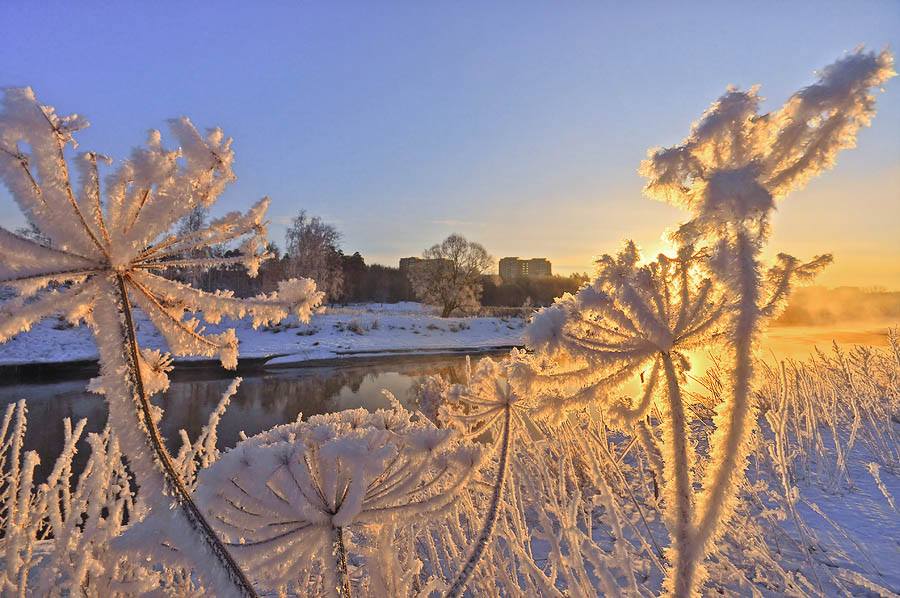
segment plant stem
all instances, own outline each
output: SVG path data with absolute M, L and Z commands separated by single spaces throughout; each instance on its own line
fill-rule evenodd
M 695 548 L 692 544 L 692 524 L 693 510 L 687 440 L 687 426 L 682 398 L 674 365 L 669 353 L 662 353 L 662 360 L 667 381 L 667 393 L 669 417 L 665 424 L 670 430 L 667 440 L 670 445 L 668 452 L 671 462 L 667 463 L 664 478 L 667 488 L 667 499 L 674 502 L 666 508 L 674 510 L 673 519 L 672 547 L 674 551 L 672 579 L 672 593 L 676 596 L 689 596 L 693 585 L 693 580 L 696 569 Z
M 334 534 L 335 538 L 334 540 L 336 551 L 340 586 L 339 587 L 339 593 L 342 598 L 351 598 L 352 592 L 347 562 L 347 557 L 343 534 L 343 527 L 334 527 Z
M 172 495 L 191 527 L 200 534 L 204 542 L 219 562 L 241 596 L 256 598 L 257 594 L 241 569 L 216 534 L 192 499 L 180 476 L 166 447 L 152 414 L 151 406 L 144 387 L 139 364 L 139 352 L 131 306 L 128 297 L 123 275 L 117 273 L 116 278 L 117 302 L 125 320 L 123 328 L 128 382 L 133 390 L 133 396 L 137 410 L 136 414 L 145 434 L 146 440 L 162 475 L 165 489 Z
M 711 461 L 705 474 L 703 495 L 699 498 L 692 543 L 695 559 L 702 559 L 707 546 L 730 516 L 734 501 L 734 491 L 745 465 L 746 451 L 744 446 L 748 432 L 752 424 L 750 394 L 753 372 L 753 346 L 760 317 L 758 304 L 761 279 L 756 249 L 747 229 L 740 229 L 736 236 L 735 256 L 737 263 L 734 275 L 737 279 L 736 295 L 740 298 L 736 312 L 732 335 L 734 367 L 730 400 L 725 401 L 725 407 L 716 418 L 717 427 L 710 442 Z M 700 584 L 703 580 L 694 579 L 694 585 Z
M 469 579 L 474 572 L 492 536 L 500 510 L 500 504 L 504 490 L 508 467 L 508 455 L 510 446 L 511 406 L 506 404 L 501 443 L 501 449 L 497 481 L 494 487 L 487 517 L 472 554 L 462 568 L 446 594 L 446 598 L 458 598 L 462 593 Z

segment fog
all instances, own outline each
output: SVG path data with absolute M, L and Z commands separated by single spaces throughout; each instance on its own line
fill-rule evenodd
M 865 289 L 857 287 L 840 287 L 832 289 L 821 287 L 806 287 L 795 291 L 785 312 L 772 324 L 776 327 L 794 326 L 817 327 L 842 326 L 848 324 L 860 324 L 895 325 L 900 324 L 900 292 L 877 289 Z

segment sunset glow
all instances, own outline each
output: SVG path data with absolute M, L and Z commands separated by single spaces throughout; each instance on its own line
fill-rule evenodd
M 200 127 L 216 122 L 236 137 L 238 183 L 225 194 L 218 211 L 231 210 L 262 189 L 271 196 L 271 239 L 282 246 L 286 224 L 301 206 L 337 226 L 343 233 L 342 250 L 362 253 L 368 261 L 391 265 L 455 231 L 480 242 L 495 256 L 548 256 L 557 274 L 592 271 L 592 257 L 616 249 L 624 238 L 633 238 L 650 254 L 660 249 L 659 231 L 678 217 L 678 209 L 643 199 L 636 168 L 649 146 L 672 144 L 685 134 L 687 124 L 731 83 L 746 88 L 761 83 L 765 109 L 781 104 L 793 90 L 812 81 L 812 68 L 865 42 L 870 48 L 900 47 L 900 4 L 872 1 L 864 11 L 849 3 L 796 2 L 753 11 L 726 4 L 716 16 L 699 5 L 690 9 L 659 2 L 652 11 L 620 4 L 573 8 L 521 7 L 514 28 L 499 5 L 472 18 L 445 5 L 361 7 L 351 15 L 323 5 L 297 7 L 279 16 L 237 5 L 224 12 L 186 6 L 175 22 L 162 9 L 146 7 L 118 15 L 88 8 L 75 17 L 64 4 L 49 12 L 8 2 L 2 10 L 4 21 L 16 20 L 0 47 L 0 86 L 31 84 L 47 101 L 92 107 L 86 143 L 123 155 L 145 135 L 133 122 L 159 121 L 173 114 L 190 114 Z M 824 239 L 836 262 L 819 279 L 824 285 L 880 286 L 900 290 L 900 94 L 880 94 L 876 126 L 859 133 L 859 148 L 840 155 L 838 168 L 820 177 L 777 210 L 775 247 L 801 255 Z M 0 189 L 0 222 L 20 227 L 22 217 L 5 191 Z M 158 48 L 158 28 L 167 33 L 152 66 L 148 48 Z M 140 120 L 128 102 L 137 96 L 144 100 Z M 218 43 L 224 32 L 234 32 L 231 44 Z M 740 21 L 739 36 L 722 24 Z M 798 37 L 793 23 L 803 21 L 804 34 Z
M 0 581 L 2 595 L 111 598 L 162 596 L 361 598 L 816 596 L 900 596 L 900 81 L 900 4 L 895 0 L 718 2 L 299 2 L 77 3 L 0 1 Z

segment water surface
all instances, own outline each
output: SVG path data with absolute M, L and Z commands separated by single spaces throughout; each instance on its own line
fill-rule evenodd
M 411 401 L 413 385 L 428 374 L 440 374 L 454 382 L 462 381 L 466 356 L 442 356 L 427 358 L 398 358 L 362 365 L 299 368 L 267 371 L 263 370 L 244 376 L 237 393 L 232 399 L 218 427 L 218 447 L 222 449 L 235 445 L 241 432 L 252 435 L 277 425 L 294 421 L 301 412 L 305 417 L 355 407 L 374 409 L 390 406 L 381 389 L 389 389 L 402 403 Z M 39 481 L 45 478 L 63 445 L 63 418 L 69 418 L 74 423 L 83 418 L 87 419 L 85 433 L 102 431 L 106 424 L 107 410 L 105 399 L 86 390 L 87 379 L 79 378 L 44 383 L 38 382 L 0 384 L 0 411 L 20 399 L 26 399 L 28 426 L 25 438 L 26 450 L 38 451 L 42 463 L 36 475 Z M 192 439 L 196 438 L 234 376 L 219 368 L 176 368 L 169 391 L 152 399 L 166 412 L 159 426 L 171 450 L 176 452 L 180 444 L 180 430 L 185 430 Z M 79 471 L 87 457 L 86 450 L 81 450 L 76 462 Z

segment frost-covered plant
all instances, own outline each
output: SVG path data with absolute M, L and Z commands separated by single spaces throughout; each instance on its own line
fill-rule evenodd
M 0 428 L 0 479 L 3 489 L 0 493 L 0 529 L 3 539 L 3 567 L 1 571 L 3 594 L 24 596 L 29 591 L 45 596 L 88 593 L 95 595 L 112 595 L 116 592 L 98 592 L 98 588 L 110 589 L 112 580 L 119 577 L 118 591 L 149 591 L 159 580 L 148 571 L 135 571 L 108 552 L 108 541 L 121 532 L 126 511 L 135 511 L 128 476 L 117 443 L 106 430 L 103 434 L 89 434 L 87 441 L 91 448 L 91 455 L 77 481 L 73 484 L 73 460 L 86 423 L 83 419 L 73 427 L 69 419 L 63 420 L 64 434 L 63 448 L 44 483 L 35 484 L 35 471 L 39 461 L 36 453 L 22 450 L 27 421 L 24 400 L 7 406 Z
M 575 594 L 592 593 L 597 577 L 604 592 L 617 593 L 617 576 L 622 575 L 635 594 L 639 593 L 634 575 L 642 546 L 650 545 L 644 537 L 637 541 L 638 550 L 622 537 L 625 516 L 613 497 L 605 473 L 615 466 L 609 453 L 600 449 L 589 423 L 572 430 L 568 422 L 556 422 L 550 427 L 540 418 L 541 397 L 536 394 L 520 394 L 510 382 L 525 356 L 517 351 L 500 363 L 484 357 L 473 369 L 468 364 L 465 383 L 451 385 L 435 375 L 418 386 L 419 407 L 442 426 L 456 429 L 463 435 L 490 444 L 492 457 L 482 469 L 480 481 L 467 487 L 443 521 L 413 525 L 401 538 L 414 539 L 430 578 L 421 580 L 424 587 L 446 579 L 446 596 L 496 592 L 498 587 L 514 595 L 556 595 L 562 587 Z M 594 538 L 594 509 L 598 505 L 607 510 L 603 527 L 619 538 L 610 552 Z M 538 547 L 548 543 L 553 547 L 548 556 Z
M 395 401 L 392 409 L 370 413 L 363 409 L 347 410 L 280 426 L 242 441 L 211 467 L 201 472 L 197 501 L 239 559 L 267 588 L 295 591 L 306 596 L 336 587 L 343 596 L 351 595 L 351 578 L 348 561 L 352 531 L 359 535 L 358 543 L 372 550 L 391 550 L 390 546 L 372 547 L 378 540 L 378 530 L 394 521 L 422 518 L 446 508 L 478 469 L 481 458 L 480 447 L 456 437 L 451 430 L 437 428 L 427 420 L 416 419 Z
M 900 408 L 900 381 L 894 371 L 900 363 L 900 346 L 894 344 L 885 349 L 860 346 L 846 349 L 834 344 L 830 353 L 818 350 L 805 363 L 790 360 L 777 367 L 767 363 L 760 364 L 755 392 L 761 410 L 774 433 L 775 449 L 779 444 L 786 445 L 781 454 L 792 459 L 791 467 L 797 475 L 814 479 L 830 492 L 853 488 L 855 483 L 847 465 L 847 456 L 861 444 L 876 467 L 883 467 L 894 474 L 900 473 L 900 437 L 894 425 Z M 896 340 L 897 330 L 889 332 L 889 339 Z
M 8 405 L 0 427 L 0 462 L 3 474 L 0 498 L 3 520 L 6 524 L 3 542 L 3 560 L 2 583 L 3 593 L 23 595 L 28 584 L 28 573 L 33 566 L 34 550 L 37 539 L 37 529 L 40 525 L 40 517 L 35 517 L 33 490 L 34 471 L 40 461 L 36 452 L 23 450 L 26 422 L 24 401 L 20 401 L 15 405 Z
M 217 447 L 218 435 L 218 426 L 221 419 L 243 379 L 237 376 L 222 395 L 218 404 L 209 416 L 208 423 L 204 426 L 196 439 L 192 441 L 185 430 L 180 430 L 181 444 L 181 449 L 173 459 L 185 484 L 193 491 L 197 484 L 197 477 L 200 471 L 208 467 L 218 460 L 220 453 Z
M 760 255 L 769 236 L 769 222 L 776 200 L 799 188 L 816 175 L 834 165 L 838 151 L 854 146 L 858 128 L 869 124 L 875 111 L 871 90 L 895 75 L 891 53 L 868 53 L 859 49 L 825 68 L 818 82 L 797 92 L 778 110 L 760 115 L 758 87 L 745 92 L 732 88 L 709 108 L 682 144 L 669 148 L 652 150 L 639 172 L 649 180 L 644 190 L 648 195 L 689 209 L 693 216 L 672 235 L 677 242 L 710 247 L 710 271 L 736 301 L 726 338 L 733 355 L 732 391 L 715 416 L 716 430 L 711 440 L 712 464 L 706 471 L 686 562 L 697 562 L 720 527 L 718 523 L 729 516 L 734 503 L 734 486 L 745 466 L 746 443 L 753 418 L 749 391 L 753 374 L 753 351 L 762 318 L 774 312 L 784 301 L 794 278 L 810 276 L 830 259 L 824 256 L 804 265 L 785 255 L 771 272 L 775 284 L 767 287 Z M 702 581 L 702 572 L 676 571 L 670 590 L 682 596 L 693 592 Z
M 652 562 L 660 563 L 650 547 L 654 541 L 639 533 L 635 538 L 629 518 L 637 514 L 618 502 L 617 496 L 632 493 L 621 486 L 625 476 L 608 476 L 613 470 L 622 473 L 598 435 L 598 422 L 589 416 L 548 426 L 544 421 L 532 418 L 536 404 L 530 397 L 519 396 L 508 382 L 510 369 L 523 356 L 518 353 L 499 363 L 486 358 L 469 370 L 464 383 L 449 386 L 441 377 L 432 377 L 418 387 L 419 403 L 441 424 L 493 445 L 492 458 L 483 466 L 480 479 L 469 485 L 442 519 L 412 525 L 398 533 L 399 543 L 413 542 L 428 574 L 419 587 L 438 587 L 446 583 L 446 596 L 470 594 L 538 595 L 595 594 L 598 580 L 604 592 L 616 595 L 620 577 L 635 595 L 641 594 L 634 572 L 646 573 L 646 562 L 640 553 L 646 551 Z M 607 532 L 617 539 L 609 547 L 605 539 Z
M 805 566 L 784 590 L 803 588 L 803 594 L 872 593 L 884 596 L 896 593 L 896 576 L 876 565 L 872 547 L 875 538 L 862 536 L 862 529 L 846 523 L 858 521 L 857 514 L 847 518 L 849 505 L 868 494 L 883 496 L 886 505 L 866 504 L 866 519 L 874 520 L 880 515 L 890 520 L 895 518 L 891 492 L 871 471 L 879 466 L 871 459 L 884 460 L 893 470 L 889 484 L 896 484 L 896 466 L 898 462 L 896 425 L 891 416 L 900 410 L 900 346 L 840 348 L 836 343 L 830 352 L 817 351 L 805 361 L 788 360 L 777 367 L 760 361 L 754 385 L 753 400 L 762 414 L 759 433 L 755 437 L 745 493 L 749 492 L 751 500 L 763 509 L 758 518 L 769 520 L 767 525 L 780 526 L 781 519 L 790 522 L 776 546 L 786 540 L 794 545 Z M 712 387 L 727 376 L 719 367 L 708 371 L 703 384 Z M 828 501 L 821 493 L 844 495 L 836 501 Z M 895 339 L 896 331 L 889 331 L 889 340 Z M 826 524 L 826 534 L 818 524 Z M 825 499 L 817 502 L 815 494 Z
M 685 245 L 675 258 L 660 254 L 654 261 L 643 264 L 636 245 L 629 241 L 620 253 L 598 258 L 596 279 L 573 295 L 566 294 L 549 307 L 539 311 L 526 331 L 525 341 L 537 354 L 526 366 L 515 368 L 514 382 L 522 387 L 522 393 L 539 396 L 535 416 L 560 421 L 570 412 L 591 405 L 604 405 L 616 420 L 631 424 L 649 412 L 661 369 L 676 383 L 688 366 L 686 352 L 711 340 L 728 304 L 709 277 L 704 277 L 699 265 L 706 257 Z M 614 402 L 616 388 L 647 366 L 652 366 L 642 399 L 634 406 Z
M 128 468 L 116 435 L 108 426 L 100 433 L 84 435 L 86 420 L 81 420 L 73 426 L 68 419 L 63 420 L 63 446 L 42 483 L 36 483 L 37 454 L 23 451 L 27 424 L 25 400 L 7 406 L 0 424 L 0 541 L 3 555 L 0 577 L 3 594 L 53 596 L 81 595 L 102 597 L 146 595 L 157 591 L 170 595 L 185 595 L 203 592 L 182 559 L 163 567 L 140 558 L 140 551 L 129 551 L 123 540 L 135 535 L 139 544 L 145 540 L 139 521 L 151 520 L 134 494 L 135 480 Z M 213 463 L 219 454 L 215 447 L 216 429 L 221 413 L 237 386 L 236 381 L 228 389 L 200 435 L 192 442 L 182 430 L 183 443 L 176 461 L 181 468 L 187 484 L 191 484 L 191 458 L 200 465 Z M 75 464 L 76 454 L 87 448 L 90 454 L 82 467 Z M 163 538 L 169 553 L 176 551 L 168 538 Z
M 159 131 L 151 131 L 146 148 L 138 149 L 109 176 L 102 187 L 97 163 L 111 160 L 93 152 L 79 154 L 74 160 L 80 175 L 77 184 L 70 179 L 67 145 L 75 146 L 74 134 L 88 124 L 80 115 L 59 117 L 52 107 L 41 105 L 30 88 L 6 90 L 0 115 L 0 176 L 27 218 L 48 240 L 47 246 L 0 229 L 0 285 L 14 288 L 19 296 L 0 305 L 0 343 L 5 341 L 52 313 L 63 313 L 71 323 L 88 322 L 94 333 L 100 354 L 101 380 L 95 387 L 106 393 L 112 424 L 141 484 L 141 500 L 156 508 L 168 508 L 168 500 L 175 500 L 190 526 L 202 535 L 209 550 L 245 594 L 253 590 L 192 501 L 156 426 L 161 412 L 149 403 L 150 394 L 166 388 L 165 359 L 142 351 L 135 336 L 133 305 L 141 308 L 163 335 L 174 354 L 218 357 L 229 369 L 236 366 L 237 340 L 233 328 L 219 334 L 206 333 L 197 318 L 184 319 L 184 312 L 202 312 L 206 322 L 217 323 L 222 316 L 237 318 L 251 315 L 255 326 L 273 322 L 294 314 L 305 321 L 322 298 L 308 279 L 283 281 L 277 292 L 247 300 L 236 299 L 227 292 L 207 293 L 163 278 L 158 273 L 169 268 L 194 268 L 243 263 L 253 275 L 266 257 L 264 214 L 269 200 L 261 200 L 245 214 L 231 213 L 185 235 L 168 234 L 170 228 L 194 209 L 209 207 L 233 179 L 231 141 L 217 128 L 202 137 L 186 117 L 168 123 L 181 146 L 176 151 L 163 148 Z M 228 258 L 182 258 L 201 248 L 240 240 L 239 256 Z
M 502 503 L 509 471 L 510 448 L 523 424 L 521 419 L 531 403 L 515 392 L 507 380 L 506 366 L 485 357 L 469 375 L 467 384 L 448 388 L 437 410 L 437 420 L 450 428 L 459 430 L 465 437 L 472 438 L 492 434 L 498 457 L 498 463 L 482 528 L 474 542 L 474 548 L 465 562 L 461 566 L 447 593 L 448 598 L 460 596 L 488 546 L 502 508 Z M 426 386 L 433 391 L 440 388 L 440 383 Z
M 617 256 L 603 255 L 597 262 L 597 278 L 574 296 L 565 296 L 536 316 L 526 335 L 530 345 L 541 353 L 536 361 L 550 364 L 536 368 L 520 368 L 518 379 L 529 392 L 544 395 L 543 404 L 536 414 L 547 414 L 559 422 L 569 411 L 589 405 L 603 406 L 612 425 L 638 428 L 638 436 L 651 460 L 655 475 L 664 480 L 664 503 L 672 541 L 670 550 L 676 571 L 690 566 L 680 560 L 691 557 L 688 548 L 691 539 L 694 503 L 691 473 L 695 459 L 689 439 L 689 413 L 681 388 L 689 363 L 687 352 L 711 341 L 730 304 L 709 277 L 703 277 L 702 263 L 707 256 L 696 253 L 692 245 L 683 245 L 676 258 L 659 255 L 655 261 L 641 265 L 637 247 L 630 241 Z M 612 401 L 616 387 L 637 371 L 649 367 L 650 372 L 644 382 L 644 391 L 636 405 Z M 653 434 L 645 432 L 643 420 L 655 405 L 662 414 L 663 443 L 660 448 Z
M 35 515 L 45 520 L 38 538 L 50 538 L 46 553 L 37 564 L 37 575 L 32 587 L 35 593 L 45 596 L 59 596 L 77 594 L 100 596 L 127 595 L 150 591 L 159 586 L 162 576 L 140 563 L 130 561 L 110 549 L 110 543 L 124 531 L 126 519 L 140 516 L 131 487 L 132 479 L 125 467 L 119 443 L 108 427 L 100 434 L 89 434 L 86 439 L 91 453 L 83 470 L 73 484 L 73 457 L 86 420 L 81 420 L 73 431 L 66 419 L 64 449 L 56 461 L 47 481 L 36 489 Z
M 540 352 L 517 376 L 527 391 L 544 393 L 547 410 L 574 408 L 595 404 L 606 407 L 611 420 L 635 421 L 649 410 L 662 369 L 665 381 L 663 416 L 666 498 L 673 538 L 670 550 L 674 566 L 667 580 L 667 590 L 682 597 L 696 592 L 705 577 L 701 564 L 706 549 L 735 505 L 735 486 L 744 468 L 749 434 L 754 420 L 750 399 L 753 351 L 763 319 L 779 313 L 795 281 L 808 279 L 830 262 L 830 256 L 820 256 L 805 264 L 783 253 L 767 271 L 760 257 L 769 235 L 769 220 L 775 201 L 833 164 L 838 150 L 852 146 L 858 129 L 870 122 L 875 106 L 870 90 L 893 75 L 891 54 L 863 53 L 860 49 L 826 68 L 819 82 L 796 93 L 779 111 L 759 115 L 757 87 L 745 93 L 732 88 L 707 111 L 683 143 L 673 148 L 653 150 L 639 171 L 649 179 L 645 193 L 690 209 L 693 217 L 671 235 L 679 253 L 639 268 L 637 251 L 630 244 L 617 258 L 601 257 L 597 280 L 574 296 L 566 296 L 536 316 L 525 338 Z M 717 324 L 734 361 L 730 392 L 716 410 L 709 462 L 704 469 L 703 490 L 694 500 L 685 412 L 679 388 L 686 364 L 679 342 L 687 349 L 707 339 Z M 610 404 L 610 393 L 624 379 L 652 363 L 643 396 L 636 406 Z

